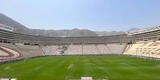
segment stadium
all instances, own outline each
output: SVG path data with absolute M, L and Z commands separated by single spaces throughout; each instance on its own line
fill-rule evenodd
M 159 24 L 160 18 L 160 4 L 159 6 L 160 0 L 18 0 L 1 0 L 0 11 L 0 80 L 160 80 L 160 28 Z
M 160 39 L 159 34 L 160 30 L 159 26 L 154 28 L 146 29 L 136 31 L 128 32 L 125 34 L 109 36 L 99 36 L 77 37 L 53 37 L 37 36 L 18 33 L 11 31 L 0 29 L 0 60 L 1 63 L 0 68 L 0 77 L 5 78 L 15 78 L 19 80 L 45 80 L 43 79 L 52 80 L 79 80 L 83 77 L 91 78 L 94 80 L 158 80 L 160 79 L 159 75 L 160 71 L 160 60 L 159 62 L 160 54 Z

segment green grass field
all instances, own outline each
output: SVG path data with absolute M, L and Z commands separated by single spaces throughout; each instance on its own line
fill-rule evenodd
M 132 57 L 124 56 L 51 56 L 49 57 L 44 57 L 31 59 L 23 61 L 21 61 L 5 64 L 0 64 L 0 78 L 5 77 L 10 77 L 17 78 L 17 80 L 81 80 L 79 79 L 83 76 L 89 76 L 93 77 L 94 80 L 139 80 L 160 80 L 160 61 L 143 59 L 136 58 Z

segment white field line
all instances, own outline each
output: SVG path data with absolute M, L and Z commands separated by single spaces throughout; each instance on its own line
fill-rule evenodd
M 71 64 L 68 66 L 68 70 L 72 68 L 73 66 L 74 68 L 74 64 Z
M 8 66 L 3 69 L 5 70 L 10 70 L 11 68 L 12 67 Z

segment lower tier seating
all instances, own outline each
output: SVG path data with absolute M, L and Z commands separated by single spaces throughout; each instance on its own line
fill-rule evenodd
M 138 43 L 128 45 L 124 53 L 125 54 L 133 55 L 144 56 L 153 57 L 160 58 L 160 41 L 155 41 L 157 42 L 136 42 Z

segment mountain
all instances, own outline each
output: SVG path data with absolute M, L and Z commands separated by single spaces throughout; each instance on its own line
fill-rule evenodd
M 29 34 L 30 32 L 29 33 L 30 29 L 29 29 L 23 25 L 12 19 L 1 13 L 0 14 L 0 24 L 3 24 L 13 27 L 15 32 L 22 33 L 24 33 Z
M 128 30 L 128 32 L 140 30 L 139 28 L 132 28 Z
M 0 14 L 0 24 L 4 24 L 10 26 L 14 28 L 14 32 L 25 34 L 36 35 L 38 35 L 52 37 L 73 37 L 88 36 L 105 36 L 112 35 L 121 34 L 124 32 L 115 32 L 117 31 L 109 32 L 97 32 L 85 29 L 79 29 L 63 30 L 51 30 L 35 29 L 30 29 L 14 20 L 5 15 L 1 13 Z

